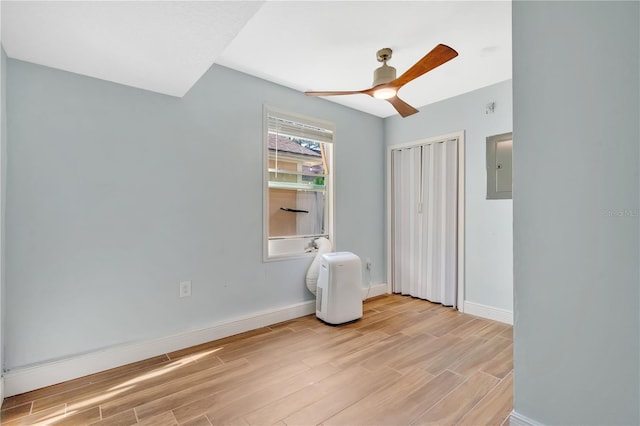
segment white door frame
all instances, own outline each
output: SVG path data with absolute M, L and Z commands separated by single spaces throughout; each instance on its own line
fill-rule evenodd
M 387 225 L 387 293 L 392 293 L 392 245 L 391 230 L 392 226 L 391 221 L 391 202 L 392 198 L 391 185 L 391 161 L 392 151 L 401 148 L 416 147 L 454 139 L 458 140 L 457 150 L 458 156 L 458 207 L 457 230 L 458 239 L 457 262 L 457 308 L 460 312 L 464 312 L 464 301 L 465 279 L 464 272 L 465 260 L 464 256 L 465 216 L 464 192 L 465 186 L 465 139 L 464 130 L 443 135 L 400 144 L 392 145 L 387 148 L 387 168 L 386 189 L 387 199 L 386 203 Z

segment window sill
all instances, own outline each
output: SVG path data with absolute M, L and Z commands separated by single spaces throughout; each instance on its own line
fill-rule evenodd
M 296 260 L 308 258 L 311 259 L 316 255 L 316 251 L 312 252 L 304 253 L 286 253 L 275 255 L 270 256 L 264 259 L 265 263 L 285 261 L 292 260 Z
M 317 237 L 313 237 L 288 238 L 276 239 L 272 239 L 268 241 L 267 250 L 265 254 L 265 261 L 278 261 L 314 257 L 317 250 L 307 251 L 312 240 Z

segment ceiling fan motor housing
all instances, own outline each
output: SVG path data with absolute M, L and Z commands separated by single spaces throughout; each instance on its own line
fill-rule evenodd
M 381 67 L 377 68 L 374 72 L 374 78 L 373 85 L 374 87 L 381 84 L 387 83 L 396 79 L 396 68 L 388 66 L 385 61 Z
M 396 69 L 387 65 L 386 62 L 391 59 L 392 53 L 392 49 L 388 48 L 384 48 L 376 51 L 376 57 L 378 61 L 383 63 L 383 65 L 374 71 L 374 78 L 373 85 L 374 87 L 381 84 L 387 83 L 395 79 L 396 79 Z

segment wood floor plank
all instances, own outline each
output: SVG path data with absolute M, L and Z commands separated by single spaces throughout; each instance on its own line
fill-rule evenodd
M 137 424 L 139 426 L 177 426 L 178 424 L 177 420 L 176 420 L 171 411 L 167 411 L 158 415 L 144 420 L 140 420 Z
M 352 368 L 344 369 L 338 373 L 316 383 L 310 385 L 302 389 L 261 408 L 245 414 L 244 417 L 250 424 L 260 425 L 269 424 L 274 424 L 294 413 L 316 402 L 336 389 L 344 390 L 348 388 L 351 384 L 360 380 L 361 376 L 369 374 L 366 370 L 358 366 Z
M 410 339 L 410 337 L 402 334 L 396 334 L 375 342 L 355 352 L 350 353 L 332 362 L 342 368 L 344 368 L 358 364 L 365 361 L 370 357 L 386 351 L 393 350 L 393 348 Z
M 509 344 L 509 345 L 488 362 L 482 367 L 482 371 L 500 379 L 502 379 L 513 370 L 513 344 Z
M 498 337 L 492 339 L 481 345 L 476 346 L 466 352 L 462 358 L 451 366 L 452 370 L 462 375 L 469 376 L 475 372 L 484 368 L 501 352 L 512 344 L 509 340 Z
M 52 424 L 64 418 L 66 411 L 66 407 L 64 404 L 40 412 L 28 415 L 12 421 L 1 423 L 5 426 L 27 425 L 44 424 Z
M 384 321 L 380 321 L 376 323 L 375 327 L 359 329 L 363 332 L 372 331 L 376 330 L 389 335 L 398 333 L 414 323 L 416 319 L 421 315 L 417 312 L 409 310 L 410 311 L 402 311 Z
M 349 425 L 353 424 L 366 425 L 381 424 L 380 412 L 382 407 L 395 406 L 397 399 L 403 399 L 423 386 L 434 378 L 433 376 L 421 369 L 415 369 L 410 373 L 400 378 L 392 384 L 384 388 L 378 392 L 372 393 L 336 414 L 327 420 L 323 421 L 323 425 Z
M 289 425 L 298 425 L 319 424 L 343 410 L 347 407 L 360 400 L 372 392 L 377 392 L 381 389 L 392 384 L 393 382 L 401 377 L 396 371 L 389 369 L 384 369 L 375 373 L 368 372 L 361 375 L 346 387 L 342 389 L 336 389 L 330 393 L 288 416 L 283 421 Z
M 100 420 L 101 416 L 99 407 L 95 406 L 95 407 L 85 410 L 79 411 L 71 411 L 67 410 L 65 417 L 55 422 L 55 426 L 69 426 L 84 425 L 94 423 Z
M 512 327 L 504 323 L 492 321 L 489 325 L 475 333 L 476 335 L 487 339 L 491 339 L 499 335 L 504 332 L 506 332 Z
M 247 392 L 239 398 L 228 403 L 222 398 L 218 400 L 218 406 L 214 405 L 207 413 L 207 417 L 215 424 L 236 424 L 243 415 L 245 413 L 257 410 L 271 403 L 335 374 L 337 374 L 340 370 L 328 364 L 313 368 L 308 371 L 290 378 L 286 380 L 282 380 L 278 378 L 273 381 L 261 384 L 263 386 L 254 386 Z
M 0 413 L 0 424 L 3 424 L 31 414 L 33 402 L 27 402 L 27 403 L 9 408 L 3 409 Z
M 424 313 L 421 320 L 403 330 L 402 333 L 408 335 L 415 335 L 424 333 L 428 333 L 435 328 L 452 319 L 457 317 L 458 313 L 459 312 L 444 308 L 441 310 L 431 310 Z
M 494 425 L 501 424 L 510 413 L 513 407 L 513 375 L 511 372 L 495 387 L 474 407 L 460 420 L 458 424 L 471 426 L 480 425 Z
M 429 380 L 430 374 L 424 372 L 415 374 L 421 376 L 423 383 L 418 382 L 405 386 L 399 381 L 380 392 L 371 394 L 322 423 L 327 426 L 332 425 L 338 426 L 347 425 L 399 425 L 408 424 L 426 411 L 463 383 L 465 378 L 454 373 L 446 371 L 436 377 Z M 414 374 L 407 374 L 400 380 L 411 380 Z
M 449 345 L 428 360 L 419 364 L 420 367 L 423 368 L 433 375 L 437 375 L 448 368 L 453 370 L 452 366 L 458 364 L 460 360 L 464 355 L 478 347 L 486 344 L 488 342 L 484 339 L 476 336 L 469 336 Z M 462 357 L 459 355 L 463 353 Z
M 182 426 L 213 426 L 212 424 L 206 416 L 202 416 L 198 417 L 183 423 L 178 423 Z
M 341 326 L 342 329 L 350 329 L 365 330 L 374 328 L 379 326 L 379 323 L 395 316 L 397 313 L 391 310 L 385 311 L 376 311 L 376 312 L 361 319 L 355 322 Z
M 266 371 L 261 371 L 248 364 L 244 371 L 236 371 L 236 375 L 231 378 L 227 375 L 216 381 L 209 380 L 205 382 L 184 388 L 178 392 L 171 393 L 148 401 L 138 405 L 135 410 L 139 419 L 150 417 L 167 409 L 174 410 L 174 416 L 177 411 L 175 409 L 189 405 L 189 402 L 202 396 L 214 403 L 221 400 L 230 399 L 229 393 L 238 397 L 247 392 L 249 388 L 260 388 L 266 382 L 271 384 L 274 379 L 283 380 L 289 377 L 309 370 L 309 367 L 300 362 L 283 365 L 276 365 Z M 179 421 L 184 421 L 182 416 Z
M 380 332 L 373 332 L 371 333 L 366 333 L 342 343 L 329 349 L 321 351 L 315 351 L 311 354 L 302 358 L 302 362 L 312 367 L 333 361 L 346 355 L 355 352 L 368 345 L 387 336 Z
M 465 323 L 450 331 L 449 330 L 449 334 L 460 337 L 464 338 L 474 334 L 478 332 L 482 329 L 489 325 L 491 321 L 480 318 L 473 317 L 472 321 Z
M 395 369 L 401 372 L 404 370 L 416 367 L 422 368 L 426 366 L 441 353 L 462 340 L 461 338 L 448 335 L 446 335 L 434 341 L 426 347 L 421 352 L 409 354 L 396 362 L 394 366 Z
M 454 330 L 459 327 L 469 323 L 474 319 L 466 315 L 458 313 L 458 315 L 454 316 L 450 319 L 446 321 L 442 322 L 438 324 L 433 328 L 429 330 L 429 333 L 435 336 L 440 337 Z
M 260 390 L 266 387 L 274 387 L 278 384 L 285 383 L 291 378 L 299 375 L 310 374 L 311 368 L 301 362 L 285 362 L 272 365 L 266 368 L 262 366 L 257 367 L 250 365 L 246 368 L 254 368 L 246 374 L 239 374 L 232 380 L 228 380 L 220 382 L 220 387 L 215 393 L 215 397 L 214 405 L 223 406 L 244 396 L 252 390 Z
M 178 406 L 172 410 L 179 423 L 186 422 L 198 417 L 205 416 L 207 411 L 214 405 L 216 400 L 220 398 L 220 395 L 214 392 L 209 394 L 202 394 L 198 396 L 194 396 L 188 403 Z
M 282 345 L 269 354 L 283 362 L 289 360 L 293 362 L 304 359 L 317 353 L 322 353 L 341 346 L 341 345 L 353 340 L 362 335 L 361 333 L 351 330 L 338 330 L 326 335 L 321 339 L 316 340 L 314 345 L 310 345 L 308 340 L 303 340 L 292 343 L 288 339 L 285 345 Z M 259 351 L 245 357 L 251 362 L 256 362 L 264 359 L 264 351 Z
M 513 340 L 513 327 L 507 327 L 507 329 L 501 333 L 500 332 L 499 337 L 502 337 L 511 340 Z
M 96 422 L 91 424 L 91 426 L 129 426 L 133 425 L 137 423 L 137 419 L 133 410 L 133 409 L 125 411 L 107 418 L 103 417 L 102 420 Z
M 103 417 L 108 417 L 123 411 L 134 408 L 145 403 L 159 399 L 180 391 L 203 384 L 213 382 L 215 386 L 215 380 L 225 377 L 237 372 L 240 367 L 247 364 L 246 360 L 237 360 L 230 363 L 218 365 L 204 370 L 194 372 L 186 376 L 172 379 L 171 386 L 167 386 L 165 382 L 154 382 L 152 386 L 148 384 L 132 389 L 129 393 L 124 396 L 107 401 L 101 405 L 102 413 Z
M 488 393 L 499 382 L 495 377 L 479 372 L 472 376 L 465 382 L 450 393 L 422 415 L 411 423 L 422 425 L 428 424 L 439 425 L 454 425 Z
M 437 338 L 431 335 L 423 334 L 409 338 L 388 350 L 375 353 L 370 356 L 360 364 L 369 370 L 374 371 L 378 370 L 384 367 L 396 368 L 402 360 L 420 355 L 428 351 L 429 347 L 433 345 Z

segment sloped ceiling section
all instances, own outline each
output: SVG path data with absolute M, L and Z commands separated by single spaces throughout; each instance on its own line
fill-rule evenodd
M 1 2 L 2 12 L 2 43 L 9 57 L 135 87 L 178 97 L 182 97 L 211 66 L 219 55 L 263 5 L 262 1 L 123 1 L 5 1 Z

